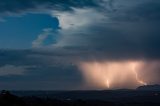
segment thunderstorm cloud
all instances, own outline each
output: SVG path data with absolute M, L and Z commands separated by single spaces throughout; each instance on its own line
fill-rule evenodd
M 22 0 L 0 0 L 0 20 L 5 21 L 5 17 L 17 17 L 22 16 L 29 13 L 36 14 L 47 14 L 54 18 L 58 19 L 58 27 L 56 30 L 53 28 L 45 28 L 31 43 L 31 48 L 27 50 L 0 50 L 0 59 L 3 61 L 0 61 L 0 75 L 6 76 L 11 74 L 18 73 L 15 75 L 27 75 L 24 73 L 30 73 L 34 70 L 36 70 L 32 73 L 42 73 L 45 69 L 51 71 L 52 69 L 57 71 L 55 73 L 63 78 L 62 79 L 56 78 L 57 79 L 51 78 L 53 83 L 60 80 L 60 82 L 66 81 L 67 77 L 70 81 L 71 79 L 70 85 L 76 85 L 78 81 L 81 84 L 83 80 L 80 73 L 75 70 L 79 70 L 80 64 L 96 61 L 101 63 L 129 61 L 142 61 L 143 63 L 140 68 L 141 68 L 139 73 L 142 79 L 144 79 L 148 84 L 160 83 L 160 79 L 158 77 L 160 74 L 159 62 L 160 58 L 160 1 L 156 0 L 155 1 L 151 0 Z M 58 36 L 55 42 L 48 45 L 44 45 L 46 39 L 50 36 L 54 37 L 55 35 Z M 84 83 L 83 87 L 71 88 L 66 89 L 88 89 Z M 63 89 L 62 85 L 57 85 L 57 89 Z M 13 68 L 13 73 L 9 70 Z M 120 72 L 124 70 L 126 69 L 121 69 Z M 59 75 L 60 72 L 64 74 Z M 58 71 L 57 70 L 62 70 L 62 72 Z M 76 78 L 73 76 L 79 76 Z M 66 68 L 66 73 L 64 70 Z M 18 70 L 22 70 L 21 72 Z

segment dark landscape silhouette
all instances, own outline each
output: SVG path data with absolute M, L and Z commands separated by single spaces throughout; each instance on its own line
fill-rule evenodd
M 129 90 L 125 89 L 117 90 L 102 90 L 82 91 L 9 91 L 2 90 L 0 96 L 0 106 L 152 106 L 160 106 L 160 89 L 158 89 L 160 86 L 160 85 L 150 85 L 148 86 L 143 86 L 139 87 L 135 90 Z

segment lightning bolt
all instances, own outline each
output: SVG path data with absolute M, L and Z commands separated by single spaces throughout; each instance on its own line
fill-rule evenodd
M 141 84 L 142 85 L 147 85 L 147 83 L 142 80 L 137 76 L 139 76 L 136 70 L 136 68 L 137 64 L 132 64 L 132 70 L 135 76 L 137 82 Z
M 107 88 L 110 88 L 110 84 L 109 80 L 106 80 L 106 84 Z

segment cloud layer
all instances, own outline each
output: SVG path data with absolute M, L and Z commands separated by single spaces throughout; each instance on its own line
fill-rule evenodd
M 64 1 L 60 0 L 23 0 L 23 2 L 20 0 L 0 0 L 0 17 L 5 20 L 4 16 L 18 16 L 24 14 L 31 13 L 35 13 L 48 14 L 52 17 L 56 17 L 59 22 L 59 29 L 57 29 L 55 33 L 52 28 L 46 28 L 32 43 L 32 50 L 1 50 L 1 60 L 0 65 L 3 70 L 7 70 L 6 73 L 2 72 L 2 75 L 6 75 L 15 73 L 20 74 L 20 71 L 12 72 L 8 71 L 8 67 L 10 68 L 14 68 L 18 66 L 18 71 L 23 65 L 36 66 L 35 70 L 42 66 L 49 70 L 53 69 L 58 70 L 63 70 L 62 67 L 66 69 L 76 70 L 78 69 L 71 69 L 82 62 L 95 61 L 99 62 L 112 61 L 140 60 L 145 61 L 145 65 L 149 66 L 146 70 L 144 66 L 141 70 L 145 70 L 140 75 L 150 75 L 147 73 L 152 73 L 153 76 L 159 75 L 160 43 L 160 32 L 159 28 L 160 24 L 160 2 L 151 0 L 141 0 L 137 1 L 129 0 L 67 0 Z M 47 46 L 43 45 L 48 36 L 49 36 L 54 34 L 58 35 L 60 37 L 54 43 Z M 150 81 L 146 78 L 145 80 L 150 83 L 159 83 L 160 79 L 156 76 L 157 79 Z M 82 76 L 78 73 L 79 78 Z M 65 78 L 65 74 L 62 76 Z M 10 64 L 9 66 L 6 65 Z M 23 68 L 22 71 L 23 74 Z

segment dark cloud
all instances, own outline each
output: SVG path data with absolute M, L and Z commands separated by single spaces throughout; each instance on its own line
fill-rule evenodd
M 0 60 L 1 58 L 0 67 L 0 79 L 1 85 L 0 89 L 20 89 L 27 90 L 31 89 L 42 90 L 40 89 L 47 90 L 55 90 L 60 89 L 64 90 L 69 89 L 76 89 L 80 88 L 81 85 L 82 87 L 82 77 L 80 71 L 76 71 L 74 70 L 78 70 L 76 66 L 72 64 L 66 62 L 69 62 L 68 59 L 63 56 L 61 57 L 60 55 L 52 54 L 45 52 L 45 53 L 37 51 L 27 50 L 0 50 Z M 65 64 L 69 64 L 67 65 L 63 65 L 64 63 L 62 64 L 62 61 L 65 61 Z M 66 87 L 64 89 L 64 86 L 68 86 Z M 32 85 L 32 88 L 31 86 L 27 85 Z M 63 60 L 59 59 L 62 58 Z
M 24 1 L 20 0 L 1 0 L 0 3 L 0 12 L 1 16 L 12 15 L 10 16 L 15 15 L 23 14 L 29 12 L 43 12 L 48 10 L 51 9 L 62 11 L 68 11 L 72 10 L 73 7 L 80 7 L 78 8 L 87 7 L 94 7 L 98 6 L 97 1 L 100 1 L 98 0 L 81 0 L 83 1 L 77 0 L 63 0 L 65 1 L 59 0 L 22 0 Z
M 44 59 L 52 56 L 60 62 L 66 60 L 72 61 L 78 58 L 86 59 L 92 58 L 101 59 L 136 59 L 140 58 L 145 59 L 160 59 L 160 49 L 159 45 L 160 39 L 159 35 L 160 33 L 159 29 L 160 23 L 160 16 L 159 12 L 160 8 L 160 2 L 156 1 L 146 0 L 134 1 L 130 1 L 122 0 L 124 1 L 104 0 L 68 0 L 63 1 L 59 0 L 22 0 L 12 0 L 14 1 L 6 0 L 0 0 L 0 8 L 1 14 L 10 13 L 16 14 L 21 13 L 25 11 L 41 11 L 46 9 L 51 10 L 57 10 L 60 15 L 64 15 L 64 19 L 71 18 L 74 23 L 61 23 L 60 17 L 59 19 L 61 29 L 58 29 L 59 35 L 63 37 L 57 42 L 59 46 L 43 50 L 39 50 L 39 54 L 34 54 L 26 51 L 22 54 L 23 50 L 19 55 L 13 56 L 20 51 L 14 51 L 10 54 L 4 53 L 6 54 L 1 53 L 1 57 L 3 61 L 0 65 L 5 65 L 9 61 L 13 64 L 22 64 L 22 62 L 15 62 L 15 60 L 21 60 L 25 59 L 25 64 L 35 64 L 40 62 L 33 59 L 30 62 L 30 58 L 38 58 L 40 57 Z M 114 9 L 114 11 L 107 11 L 109 7 Z M 79 23 L 79 20 L 86 20 L 83 22 Z M 3 58 L 7 55 L 8 60 Z M 72 8 L 79 8 L 79 11 Z M 72 9 L 73 13 L 69 11 L 67 11 Z M 47 54 L 47 56 L 42 55 L 40 54 Z M 56 13 L 54 17 L 58 17 Z M 82 7 L 89 7 L 87 8 L 80 8 Z M 50 15 L 54 16 L 54 13 Z M 89 8 L 90 10 L 86 10 Z M 26 55 L 28 56 L 26 59 Z M 67 28 L 69 29 L 62 29 Z
M 140 3 L 136 1 L 130 0 L 116 0 L 118 1 L 110 0 L 45 0 L 2 0 L 0 2 L 0 13 L 2 17 L 5 15 L 23 14 L 29 12 L 43 12 L 49 14 L 53 17 L 57 17 L 61 28 L 57 30 L 57 34 L 62 38 L 57 40 L 56 44 L 49 46 L 45 46 L 38 48 L 34 48 L 31 50 L 0 50 L 0 67 L 3 67 L 7 65 L 18 66 L 30 66 L 27 68 L 25 67 L 25 69 L 29 70 L 23 80 L 26 81 L 26 86 L 28 83 L 28 75 L 31 79 L 29 80 L 41 81 L 38 83 L 39 87 L 48 81 L 46 88 L 52 84 L 58 89 L 65 87 L 59 83 L 63 83 L 67 80 L 66 84 L 71 85 L 81 81 L 81 76 L 78 72 L 73 70 L 78 70 L 74 65 L 81 61 L 96 60 L 135 60 L 148 60 L 152 61 L 160 59 L 160 11 L 160 2 L 156 1 L 148 0 L 140 0 Z M 159 67 L 157 67 L 159 63 L 155 64 L 150 64 L 151 69 L 148 69 L 146 73 L 150 73 L 150 70 L 156 70 L 156 73 L 159 73 Z M 56 10 L 57 13 L 48 13 L 48 11 L 52 11 Z M 11 84 L 10 87 L 16 86 L 16 84 Z M 22 82 L 16 82 L 19 84 L 23 86 Z M 51 84 L 48 80 L 54 81 Z M 21 79 L 19 76 L 16 81 Z M 3 87 L 3 83 L 1 83 Z M 40 79 L 37 78 L 44 78 Z
M 122 7 L 117 6 L 117 8 L 115 7 L 116 11 L 109 12 L 107 11 L 98 11 L 99 15 L 97 13 L 97 17 L 101 17 L 102 13 L 103 14 L 105 18 L 101 21 L 90 18 L 90 19 L 92 23 L 88 26 L 83 28 L 79 26 L 80 30 L 75 30 L 69 29 L 68 33 L 65 30 L 65 35 L 63 36 L 70 36 L 63 41 L 67 44 L 63 44 L 65 48 L 70 48 L 69 50 L 78 52 L 85 53 L 89 57 L 95 57 L 95 59 L 147 59 L 151 60 L 154 59 L 156 60 L 160 58 L 160 42 L 160 35 L 159 37 L 160 31 L 159 27 L 160 25 L 159 14 L 160 6 L 160 2 L 157 2 L 149 0 L 145 2 L 145 1 L 141 0 L 141 3 L 138 3 L 135 5 L 130 4 L 132 6 L 128 7 L 126 6 L 129 5 L 124 3 Z M 73 16 L 74 18 L 74 13 Z M 100 19 L 102 18 L 97 18 Z M 71 34 L 69 33 L 72 32 Z
M 159 21 L 160 13 L 158 12 L 160 9 L 160 2 L 158 1 L 154 1 L 148 0 L 148 1 L 140 3 L 137 5 L 132 6 L 129 8 L 118 8 L 116 12 L 115 11 L 115 16 L 114 13 L 112 19 L 116 21 L 126 21 L 135 22 L 139 21 L 152 22 Z M 142 1 L 144 0 L 140 0 Z

